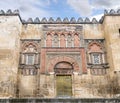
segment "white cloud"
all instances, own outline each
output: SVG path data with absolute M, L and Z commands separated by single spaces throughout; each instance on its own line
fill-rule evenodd
M 91 3 L 94 8 L 99 9 L 101 8 L 106 9 L 118 9 L 120 6 L 120 0 L 92 0 L 92 3 Z
M 30 17 L 35 18 L 37 16 L 41 18 L 42 17 L 56 17 L 58 15 L 59 11 L 57 11 L 57 8 L 53 9 L 54 7 L 50 10 L 50 8 L 54 3 L 58 5 L 58 1 L 61 2 L 66 3 L 65 1 L 67 1 L 66 9 L 67 9 L 68 4 L 69 5 L 73 11 L 71 11 L 71 13 L 75 11 L 77 13 L 81 16 L 87 16 L 91 17 L 92 15 L 94 16 L 99 14 L 100 15 L 97 11 L 97 10 L 108 9 L 116 9 L 120 8 L 120 0 L 4 0 L 0 0 L 0 9 L 2 9 L 6 11 L 6 10 L 11 9 L 13 10 L 18 9 L 20 10 L 21 17 L 24 19 L 28 19 Z M 65 14 L 60 14 L 61 16 Z M 95 10 L 96 14 L 94 12 Z M 61 9 L 62 11 L 62 8 Z
M 82 16 L 91 16 L 93 13 L 94 15 L 93 10 L 111 9 L 119 9 L 120 7 L 120 0 L 67 0 L 67 2 L 71 7 L 72 9 L 76 11 L 76 12 Z
M 88 0 L 67 0 L 67 3 L 79 14 L 85 16 L 87 16 L 91 14 L 92 9 L 91 5 L 90 5 Z M 72 11 L 71 10 L 71 12 L 72 12 Z
M 18 9 L 20 10 L 21 17 L 25 19 L 30 18 L 28 17 L 33 17 L 33 18 L 37 16 L 40 17 L 40 18 L 45 16 L 46 17 L 52 16 L 53 15 L 52 12 L 51 12 L 45 9 L 50 5 L 50 2 L 51 4 L 50 0 L 0 0 L 0 5 L 1 5 L 0 9 L 2 9 L 6 11 L 6 10 L 11 9 L 13 10 Z M 53 2 L 57 2 L 57 0 L 53 0 Z

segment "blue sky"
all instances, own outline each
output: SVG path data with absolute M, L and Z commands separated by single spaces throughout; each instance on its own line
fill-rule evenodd
M 70 19 L 71 17 L 75 17 L 76 19 L 80 17 L 84 17 L 83 18 L 87 17 L 91 18 L 96 17 L 98 20 L 101 17 L 104 12 L 104 9 L 110 10 L 111 9 L 116 9 L 114 10 L 120 9 L 120 0 L 0 0 L 0 9 L 4 9 L 2 10 L 7 11 L 9 9 L 16 10 L 14 9 L 19 9 L 21 17 L 26 20 L 30 17 L 32 17 L 34 19 L 35 17 L 39 17 L 40 19 L 44 17 L 48 17 L 46 18 L 52 17 L 56 19 L 57 17 L 61 17 L 62 19 L 66 17 L 68 17 Z

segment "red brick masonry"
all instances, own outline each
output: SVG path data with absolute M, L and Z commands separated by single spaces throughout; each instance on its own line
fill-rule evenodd
M 41 66 L 40 71 L 41 73 L 45 73 L 46 71 L 49 72 L 54 72 L 54 66 L 58 63 L 63 61 L 71 63 L 73 66 L 74 71 L 79 72 L 80 70 L 81 69 L 82 69 L 82 73 L 87 73 L 86 62 L 85 50 L 86 49 L 77 47 L 75 48 L 61 48 L 63 47 L 59 48 L 54 48 L 48 47 L 50 48 L 42 48 L 41 51 Z M 47 61 L 46 59 L 47 53 L 51 53 L 50 52 L 58 53 L 60 54 L 62 52 L 66 52 L 64 53 L 68 52 L 67 53 L 71 52 L 69 53 L 74 52 L 72 53 L 77 52 L 79 53 L 81 57 L 81 61 L 76 61 L 74 58 L 63 55 L 52 58 L 50 61 L 47 62 Z M 78 62 L 82 62 L 82 68 L 80 68 Z M 46 62 L 48 63 L 46 64 Z

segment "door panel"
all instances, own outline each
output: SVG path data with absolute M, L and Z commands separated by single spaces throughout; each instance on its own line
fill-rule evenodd
M 57 76 L 56 77 L 56 88 L 57 92 L 56 90 L 57 96 L 72 96 L 72 82 L 71 75 L 64 76 L 63 74 L 63 76 L 59 75 Z

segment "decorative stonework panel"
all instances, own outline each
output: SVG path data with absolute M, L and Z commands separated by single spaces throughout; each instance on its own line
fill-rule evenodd
M 72 63 L 70 64 L 74 67 L 73 70 L 78 72 L 81 73 L 82 71 L 82 63 L 80 54 L 70 54 L 72 55 L 68 54 L 48 54 L 47 57 L 47 70 L 50 71 L 54 71 L 54 69 L 55 65 L 59 62 L 64 62 L 62 61 Z
M 67 47 L 73 47 L 73 42 L 72 37 L 69 33 L 67 36 Z
M 59 47 L 59 38 L 57 34 L 56 33 L 53 37 L 52 43 L 52 47 Z
M 86 40 L 87 58 L 88 66 L 91 70 L 90 69 L 91 73 L 91 74 L 100 75 L 106 74 L 106 68 L 108 68 L 108 65 L 106 64 L 108 64 L 106 60 L 106 54 L 104 44 L 104 40 Z
M 62 62 L 59 62 L 54 66 L 54 70 L 55 74 L 60 74 L 58 75 L 62 74 L 66 74 L 65 75 L 74 73 L 73 72 L 73 65 L 71 63 L 64 61 L 60 61 Z
M 43 25 L 43 29 L 44 33 L 43 37 L 44 39 L 44 47 L 78 47 L 82 47 L 80 46 L 84 47 L 83 36 L 82 30 L 83 30 L 82 26 L 78 26 L 66 25 Z M 48 35 L 52 35 L 51 36 L 52 39 L 49 39 L 49 42 L 50 44 L 48 44 Z M 51 42 L 52 42 L 52 45 L 50 46 Z
M 38 70 L 35 69 L 39 69 L 40 65 L 40 40 L 21 40 L 21 46 L 20 61 L 20 65 L 19 63 L 20 67 L 18 68 L 22 69 L 22 72 L 20 72 L 24 75 L 36 75 Z

